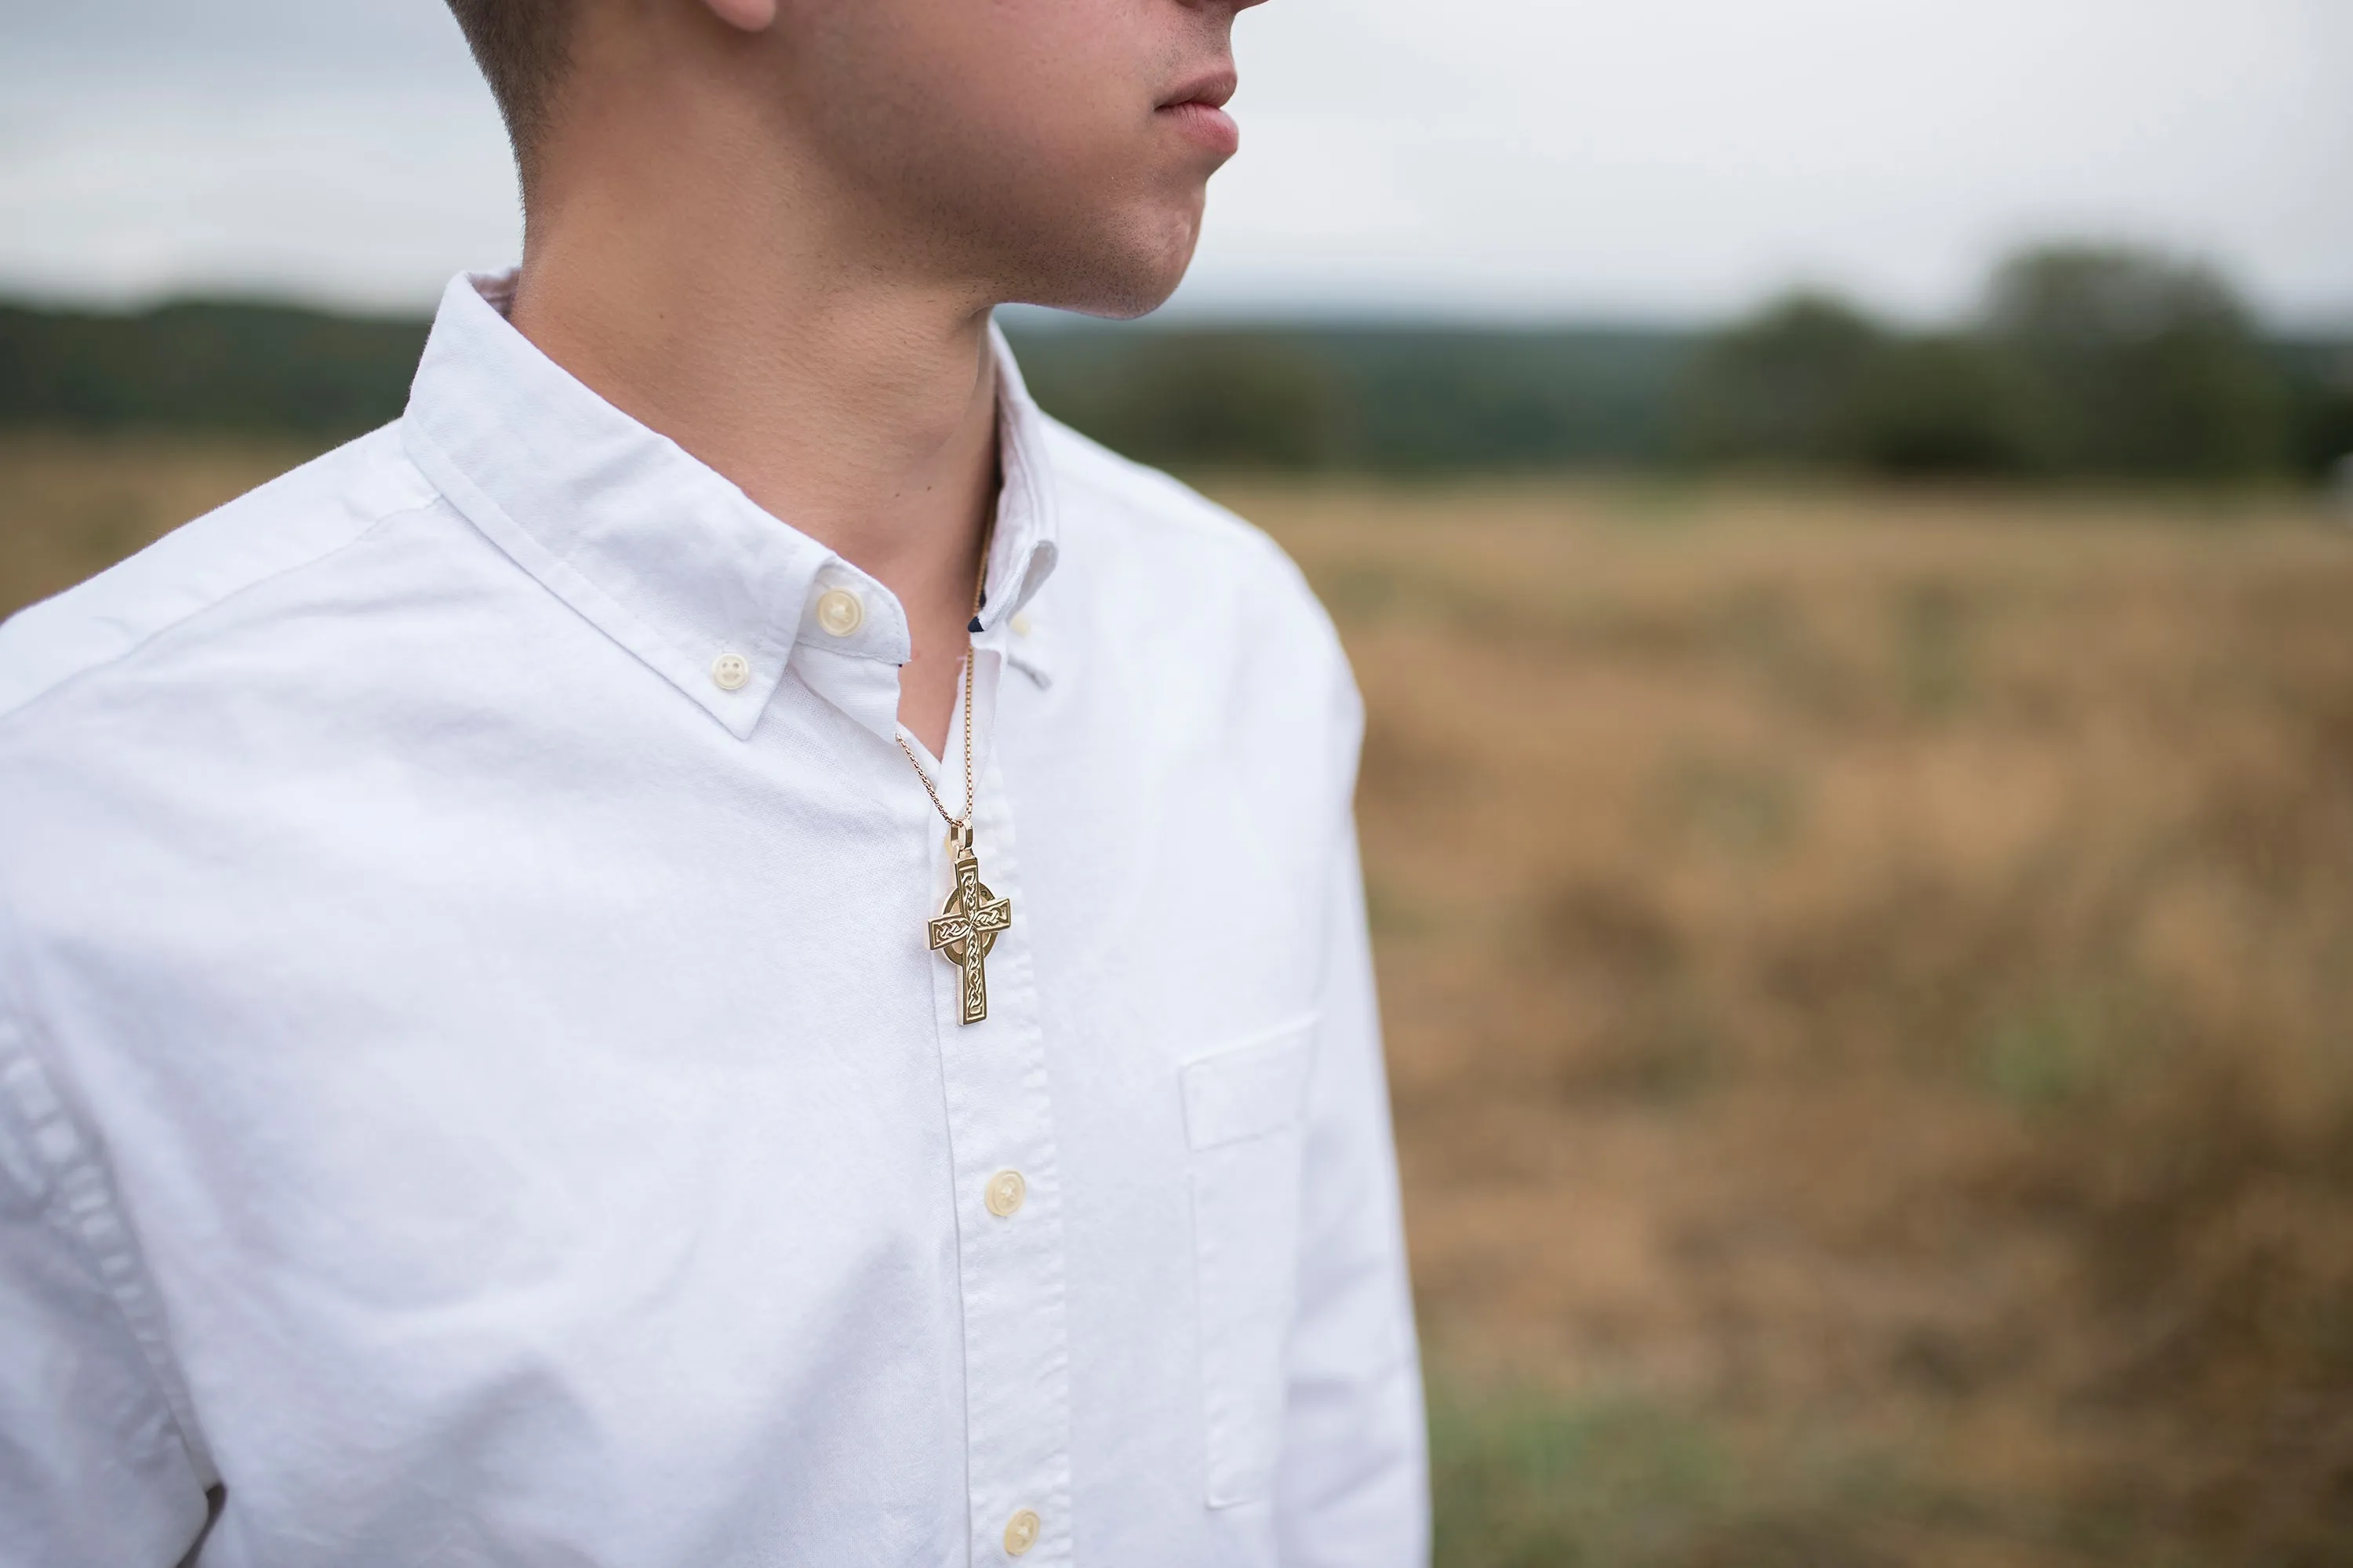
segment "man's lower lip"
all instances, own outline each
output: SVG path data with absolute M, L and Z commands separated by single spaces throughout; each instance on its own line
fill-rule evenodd
M 1172 119 L 1187 135 L 1219 153 L 1229 155 L 1238 150 L 1240 135 L 1238 124 L 1223 110 L 1205 102 L 1194 101 L 1162 107 L 1156 111 L 1161 115 Z

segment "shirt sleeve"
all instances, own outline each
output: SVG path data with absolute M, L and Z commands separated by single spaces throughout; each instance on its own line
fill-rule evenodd
M 1302 1262 L 1276 1495 L 1279 1537 L 1284 1567 L 1419 1568 L 1429 1562 L 1429 1500 L 1423 1401 L 1364 897 L 1353 816 L 1343 808 L 1329 892 L 1321 1031 L 1311 1104 L 1302 1218 Z M 1352 793 L 1361 713 L 1352 683 L 1345 691 L 1345 781 Z
M 185 1406 L 164 1353 L 153 1299 L 93 1141 L 75 1121 L 9 1017 L 0 1012 L 0 1568 L 102 1563 L 125 1568 L 169 1568 L 182 1560 L 207 1520 L 210 1463 L 184 1424 Z

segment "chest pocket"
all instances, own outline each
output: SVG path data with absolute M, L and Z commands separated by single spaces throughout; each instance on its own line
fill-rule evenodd
M 1284 1348 L 1295 1300 L 1306 1103 L 1316 1022 L 1310 1017 L 1237 1047 L 1190 1063 L 1182 1071 L 1196 1254 L 1208 1505 L 1222 1507 L 1264 1498 L 1271 1491 L 1284 1393 Z

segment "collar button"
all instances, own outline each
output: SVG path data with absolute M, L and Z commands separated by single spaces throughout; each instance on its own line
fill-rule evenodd
M 846 589 L 832 588 L 821 595 L 817 602 L 816 612 L 818 624 L 828 633 L 836 638 L 847 637 L 859 628 L 863 619 L 863 606 L 858 597 Z
M 741 689 L 749 681 L 750 670 L 748 661 L 737 652 L 723 652 L 714 659 L 711 671 L 712 682 L 723 690 L 732 692 Z

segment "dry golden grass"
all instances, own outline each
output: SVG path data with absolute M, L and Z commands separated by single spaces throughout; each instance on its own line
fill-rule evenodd
M 1776 1453 L 1817 1444 L 1911 1479 L 1831 1505 L 1793 1482 L 1752 1509 L 1810 1518 L 1785 1552 L 1732 1531 L 1659 1561 L 2353 1563 L 2353 535 L 2295 500 L 2200 501 L 1594 483 L 1430 489 L 1226 483 L 1219 496 L 1270 526 L 1307 568 L 1340 622 L 1369 706 L 1361 800 L 1418 1280 L 1433 1353 L 1451 1367 L 1546 1378 L 1570 1395 L 1633 1389 Z
M 1238 480 L 1210 486 L 1295 553 L 1341 623 L 1370 706 L 1362 810 L 1416 1271 L 1436 1378 L 1442 1560 L 1451 1565 L 2353 1563 L 2353 536 L 2297 500 L 1894 492 L 1575 481 L 1426 488 Z M 52 590 L 293 460 L 280 449 L 17 437 L 0 441 L 0 609 Z

